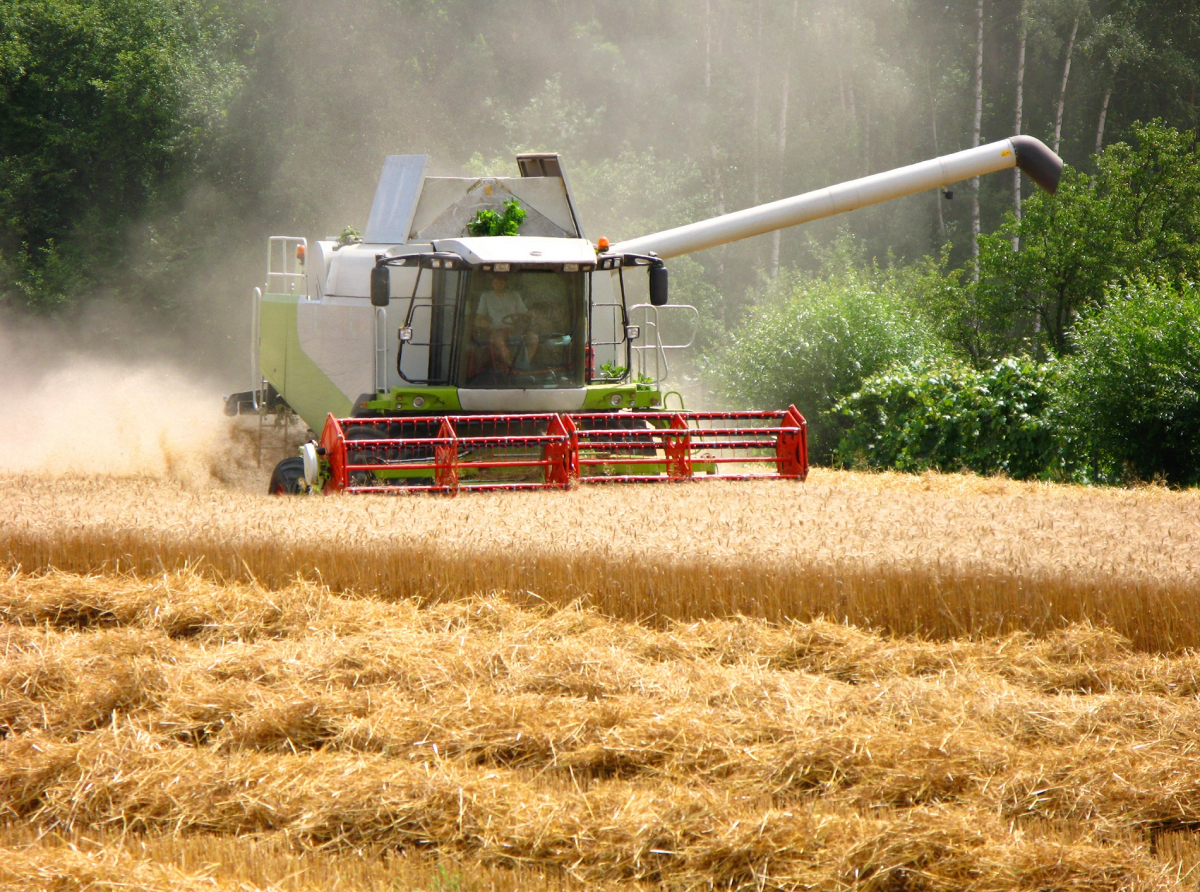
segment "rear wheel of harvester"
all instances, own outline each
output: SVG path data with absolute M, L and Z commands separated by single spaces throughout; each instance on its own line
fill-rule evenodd
M 308 491 L 304 475 L 304 461 L 301 456 L 285 458 L 274 469 L 267 494 L 276 495 L 302 494 Z

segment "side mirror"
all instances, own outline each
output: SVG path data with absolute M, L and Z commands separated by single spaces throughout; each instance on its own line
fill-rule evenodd
M 650 303 L 654 306 L 662 306 L 668 304 L 668 269 L 660 262 L 649 267 L 649 291 Z
M 386 266 L 376 266 L 371 269 L 370 282 L 370 297 L 372 305 L 378 307 L 387 307 L 390 302 L 390 269 Z

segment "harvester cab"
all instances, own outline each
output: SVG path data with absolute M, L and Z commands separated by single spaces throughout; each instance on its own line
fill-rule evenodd
M 604 254 L 583 239 L 509 236 L 437 240 L 433 245 L 397 246 L 377 255 L 370 273 L 371 304 L 378 310 L 391 310 L 396 323 L 395 356 L 379 354 L 381 370 L 376 391 L 395 395 L 401 402 L 382 406 L 372 397 L 370 409 L 404 410 L 406 388 L 421 388 L 427 405 L 430 388 L 452 388 L 458 407 L 466 411 L 508 411 L 517 406 L 542 412 L 659 405 L 658 378 L 642 372 L 631 382 L 629 371 L 636 360 L 640 368 L 654 366 L 642 360 L 641 326 L 629 324 L 632 313 L 666 304 L 666 279 L 660 276 L 649 306 L 632 302 L 623 280 L 631 267 L 666 268 L 659 258 Z
M 520 177 L 445 178 L 425 176 L 426 156 L 388 156 L 362 238 L 310 242 L 300 237 L 270 237 L 266 288 L 254 290 L 253 367 L 258 389 L 228 398 L 229 412 L 292 412 L 321 436 L 275 467 L 271 492 L 403 492 L 562 487 L 579 482 L 623 482 L 692 479 L 697 476 L 806 478 L 806 422 L 795 406 L 776 411 L 687 412 L 679 394 L 666 389 L 672 352 L 689 346 L 700 317 L 694 307 L 668 303 L 667 258 L 1017 165 L 1053 192 L 1062 162 L 1036 139 L 1016 138 L 614 245 L 585 238 L 559 155 L 519 155 Z M 519 235 L 479 235 L 481 222 L 519 209 Z

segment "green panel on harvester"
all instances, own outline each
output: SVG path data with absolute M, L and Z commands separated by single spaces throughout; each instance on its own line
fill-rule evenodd
M 343 418 L 351 413 L 352 403 L 303 351 L 299 343 L 297 325 L 297 296 L 269 294 L 263 297 L 260 318 L 260 366 L 264 375 L 276 388 L 291 407 L 312 430 L 321 431 L 328 414 Z

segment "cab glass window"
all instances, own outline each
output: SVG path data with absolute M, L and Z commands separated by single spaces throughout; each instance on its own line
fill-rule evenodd
M 550 270 L 525 270 L 503 273 L 475 270 L 470 275 L 464 302 L 464 348 L 460 355 L 460 383 L 467 388 L 520 388 L 584 386 L 585 315 L 587 273 Z

